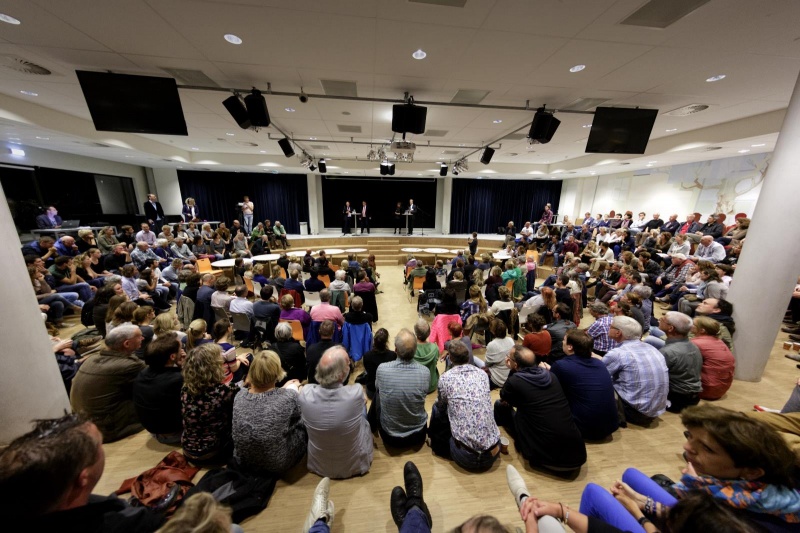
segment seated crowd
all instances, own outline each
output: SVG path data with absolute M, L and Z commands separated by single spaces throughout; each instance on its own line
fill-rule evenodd
M 585 441 L 604 441 L 629 423 L 647 427 L 666 411 L 680 413 L 687 437 L 684 455 L 689 463 L 680 480 L 664 489 L 631 468 L 607 491 L 589 483 L 584 491 L 579 512 L 533 497 L 516 469 L 508 467 L 508 483 L 527 527 L 561 527 L 554 518 L 580 532 L 600 523 L 610 531 L 653 531 L 651 521 L 674 527 L 709 511 L 716 519 L 788 531 L 800 521 L 797 457 L 778 435 L 781 425 L 698 402 L 722 398 L 732 383 L 735 362 L 731 353 L 732 305 L 724 299 L 734 271 L 716 249 L 745 240 L 741 231 L 724 244 L 714 216 L 703 226 L 685 222 L 620 218 L 595 220 L 588 213 L 583 225 L 553 236 L 545 222 L 523 227 L 510 258 L 498 267 L 487 254 L 476 260 L 477 238 L 470 239 L 470 253 L 430 267 L 411 257 L 403 280 L 412 288 L 420 277 L 419 321 L 397 333 L 391 350 L 387 329 L 376 329 L 378 275 L 373 257 L 332 268 L 324 253 L 297 258 L 284 254 L 270 273 L 261 264 L 234 267 L 234 278 L 196 271 L 197 259 L 249 253 L 248 236 L 177 226 L 152 237 L 146 223 L 131 242 L 103 231 L 105 253 L 93 243 L 80 255 L 73 240 L 42 238 L 23 249 L 32 284 L 48 320 L 59 327 L 67 310 L 80 313 L 85 325 L 96 327 L 105 344 L 85 355 L 85 345 L 53 341 L 75 414 L 56 421 L 43 421 L 0 454 L 0 486 L 48 484 L 50 492 L 32 502 L 13 498 L 3 504 L 31 515 L 41 525 L 130 522 L 139 531 L 156 531 L 164 519 L 143 509 L 131 513 L 119 499 L 90 496 L 103 468 L 102 445 L 145 430 L 158 442 L 179 447 L 193 465 L 224 465 L 253 475 L 279 477 L 299 464 L 322 477 L 304 531 L 328 531 L 334 514 L 327 499 L 327 479 L 344 479 L 369 473 L 377 437 L 389 448 L 418 450 L 427 442 L 433 452 L 474 473 L 490 470 L 508 445 L 501 426 L 530 465 L 568 477 L 588 461 Z M 397 486 L 391 497 L 391 514 L 400 531 L 429 531 L 432 525 L 416 466 L 406 464 L 405 491 Z M 553 255 L 554 274 L 536 286 L 537 260 Z M 254 245 L 270 245 L 264 223 L 253 229 Z M 477 516 L 484 530 L 494 531 L 490 517 Z M 666 312 L 656 320 L 653 302 L 664 303 Z M 585 307 L 595 321 L 580 330 Z M 251 295 L 245 277 L 262 285 Z M 199 242 L 188 249 L 182 234 Z M 631 235 L 646 234 L 638 246 Z M 486 348 L 482 360 L 472 350 Z

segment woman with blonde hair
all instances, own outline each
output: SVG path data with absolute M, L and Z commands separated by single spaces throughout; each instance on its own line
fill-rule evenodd
M 111 332 L 115 327 L 126 325 L 132 325 L 133 321 L 134 313 L 137 310 L 138 306 L 135 302 L 125 301 L 120 304 L 114 311 L 112 319 L 106 329 L 107 333 Z
M 746 237 L 750 223 L 750 219 L 745 217 L 735 219 L 735 226 L 727 231 L 724 236 L 718 238 L 715 240 L 725 246 L 732 245 L 739 245 Z
M 704 400 L 716 400 L 723 397 L 732 384 L 735 370 L 735 358 L 725 343 L 719 338 L 720 328 L 720 323 L 708 316 L 698 316 L 694 318 L 692 331 L 695 335 L 690 341 L 700 349 L 703 361 L 701 371 L 701 377 L 702 391 L 699 397 Z
M 159 335 L 163 335 L 169 332 L 175 332 L 182 343 L 186 337 L 186 333 L 180 331 L 180 322 L 176 314 L 172 311 L 160 314 L 153 319 L 154 341 Z
M 263 351 L 254 356 L 246 381 L 246 387 L 234 399 L 232 429 L 234 445 L 234 457 L 243 470 L 254 473 L 279 476 L 297 464 L 306 455 L 307 435 L 301 416 L 298 394 L 299 380 L 290 380 L 280 388 L 275 385 L 284 379 L 285 375 L 279 356 L 273 351 Z
M 210 335 L 207 332 L 207 324 L 205 320 L 201 319 L 195 319 L 190 323 L 186 333 L 186 350 L 189 351 L 202 344 L 213 342 Z
M 224 373 L 222 362 L 222 350 L 218 344 L 208 343 L 194 348 L 188 354 L 182 370 L 184 382 L 181 392 L 181 400 L 184 430 L 181 441 L 184 455 L 192 462 L 199 465 L 225 463 L 233 453 L 232 428 L 232 411 L 234 398 L 240 388 L 236 385 L 223 383 Z
M 210 492 L 197 492 L 185 500 L 166 524 L 155 533 L 238 533 L 243 531 L 239 526 L 232 524 L 230 508 L 218 502 Z
M 181 214 L 184 222 L 187 223 L 191 223 L 199 220 L 199 213 L 197 208 L 196 203 L 194 198 L 188 197 L 185 201 Z
M 115 247 L 120 243 L 116 235 L 116 229 L 112 226 L 105 226 L 100 231 L 96 240 L 97 246 L 103 254 L 109 253 L 113 252 Z

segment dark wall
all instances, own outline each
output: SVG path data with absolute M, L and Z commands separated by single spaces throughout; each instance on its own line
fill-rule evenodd
M 330 228 L 342 227 L 342 211 L 347 200 L 357 212 L 361 209 L 362 201 L 366 201 L 372 212 L 371 228 L 394 228 L 394 212 L 397 202 L 401 202 L 404 209 L 408 206 L 408 201 L 411 197 L 421 210 L 415 221 L 416 227 L 434 227 L 436 218 L 436 204 L 437 184 L 436 179 L 409 179 L 378 177 L 349 178 L 322 176 L 322 186 L 324 226 Z
M 474 231 L 482 233 L 495 233 L 499 226 L 506 226 L 511 219 L 519 229 L 526 221 L 534 222 L 540 219 L 545 204 L 550 203 L 554 214 L 558 212 L 562 181 L 518 180 L 501 180 L 453 179 L 451 210 L 451 233 L 470 233 Z
M 246 194 L 254 204 L 254 223 L 268 219 L 274 222 L 279 219 L 289 233 L 299 233 L 299 221 L 308 222 L 308 192 L 306 174 L 267 174 L 199 171 L 186 171 L 178 170 L 178 176 L 182 199 L 190 197 L 195 199 L 201 218 L 205 220 L 217 220 L 229 223 L 237 216 L 237 205 Z

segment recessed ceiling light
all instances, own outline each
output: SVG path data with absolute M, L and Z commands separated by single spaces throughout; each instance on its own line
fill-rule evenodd
M 586 65 L 580 64 L 572 67 L 568 70 L 572 73 L 580 72 L 586 68 Z
M 22 157 L 26 156 L 25 155 L 25 151 L 23 149 L 15 148 L 10 148 L 8 152 L 13 156 Z
M 0 21 L 10 24 L 14 25 L 18 25 L 22 23 L 17 19 L 9 15 L 0 13 Z
M 14 141 L 20 141 L 21 139 L 17 137 L 10 137 L 9 140 Z
M 290 107 L 286 107 L 285 110 L 286 112 L 290 112 L 291 113 L 295 112 L 295 109 Z
M 666 129 L 665 132 L 674 132 L 679 130 L 676 128 L 672 128 L 670 129 Z
M 420 60 L 424 59 L 427 55 L 428 54 L 424 51 L 420 49 L 419 49 L 412 53 L 412 57 L 415 59 Z
M 232 136 L 236 135 L 234 133 L 226 132 L 226 135 L 228 136 Z
M 128 158 L 132 158 L 135 156 L 130 155 L 126 155 L 123 157 Z
M 192 150 L 196 151 L 200 149 L 196 147 L 191 147 L 191 151 Z
M 594 175 L 597 173 L 593 171 L 592 172 L 591 170 L 590 175 Z
M 38 93 L 32 91 L 22 90 L 19 92 L 24 95 L 29 96 L 35 97 L 38 96 Z
M 494 122 L 492 123 L 497 124 L 502 123 L 502 120 L 498 119 L 492 121 Z
M 659 161 L 649 161 L 648 164 L 654 164 L 658 162 Z
M 751 150 L 747 149 L 741 149 L 743 150 L 738 150 L 738 153 L 747 153 Z
M 591 124 L 586 124 L 581 127 L 585 128 L 589 128 L 593 125 Z
M 37 136 L 34 138 L 41 140 L 49 140 L 49 137 L 45 137 Z
M 466 145 L 462 143 L 463 144 L 459 144 L 459 147 L 463 147 Z
M 720 74 L 708 78 L 707 77 L 706 82 L 714 82 L 719 81 L 727 77 L 726 76 L 725 74 Z
M 224 39 L 228 42 L 235 45 L 239 45 L 243 42 L 241 38 L 233 34 L 224 34 Z
M 309 137 L 309 140 L 317 140 L 317 138 L 315 137 Z
M 349 171 L 344 171 L 344 174 L 349 174 Z
M 760 144 L 754 144 L 750 146 L 752 147 L 762 147 L 766 145 L 765 143 L 758 143 Z
M 266 150 L 260 150 L 259 153 L 266 153 Z
M 654 165 L 650 164 L 647 164 L 646 167 L 651 167 Z

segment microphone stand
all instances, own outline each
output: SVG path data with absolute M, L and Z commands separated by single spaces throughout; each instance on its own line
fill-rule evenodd
M 420 208 L 418 204 L 415 204 L 416 208 L 420 215 L 420 219 L 422 220 L 422 216 L 426 214 L 424 210 Z M 420 235 L 424 237 L 424 225 L 423 223 L 420 227 Z

